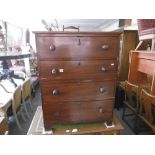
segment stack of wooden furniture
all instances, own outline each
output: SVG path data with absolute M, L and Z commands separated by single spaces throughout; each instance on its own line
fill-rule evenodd
M 131 60 L 129 70 L 128 81 L 134 85 L 137 85 L 138 89 L 138 103 L 139 105 L 136 114 L 140 120 L 152 129 L 153 133 L 155 133 L 155 107 L 154 103 L 155 99 L 155 69 L 154 71 L 155 65 L 155 54 L 154 52 L 142 51 L 131 51 Z M 152 81 L 148 81 L 151 79 L 148 80 L 148 75 L 151 76 L 152 76 Z M 137 123 L 138 130 L 137 131 L 141 128 L 140 127 Z M 147 86 L 151 85 L 150 86 L 150 87 Z
M 96 32 L 98 33 L 90 32 L 35 32 L 36 40 L 36 44 L 38 55 L 39 72 L 39 76 L 41 87 L 43 114 L 45 130 L 51 129 L 53 125 L 58 124 L 67 124 L 88 123 L 92 122 L 103 121 L 107 122 L 107 124 L 111 124 L 113 119 L 113 109 L 115 97 L 115 91 L 117 76 L 118 54 L 119 53 L 120 33 L 116 32 Z
M 118 109 L 123 106 L 124 94 L 124 81 L 128 79 L 129 63 L 129 54 L 131 49 L 135 49 L 138 42 L 138 34 L 137 30 L 128 30 L 120 29 L 116 31 L 118 31 L 121 32 L 120 43 L 119 61 L 118 68 L 118 78 L 117 89 L 117 93 L 115 107 Z

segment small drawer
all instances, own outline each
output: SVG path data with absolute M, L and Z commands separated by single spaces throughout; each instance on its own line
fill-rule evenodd
M 111 60 L 107 60 L 89 61 L 42 61 L 39 63 L 40 67 L 40 79 L 43 80 L 68 80 L 73 79 L 73 80 L 92 79 L 98 79 L 105 80 L 116 79 L 117 75 L 117 71 L 116 73 L 117 67 L 117 61 L 113 59 Z
M 39 59 L 59 59 L 86 58 L 111 58 L 115 58 L 118 56 L 119 42 L 118 38 L 117 37 L 109 36 L 105 37 L 101 36 L 85 37 L 68 36 L 64 37 L 37 37 L 36 42 L 37 40 L 37 48 Z
M 55 83 L 53 82 L 52 84 L 48 83 L 41 84 L 41 88 L 43 100 L 44 102 L 48 102 L 67 101 L 85 101 L 96 100 L 100 100 L 114 98 L 115 94 L 115 88 L 116 82 L 114 81 L 106 81 L 102 82 L 86 82 L 68 83 L 62 83 L 64 82 L 59 83 Z
M 49 102 L 44 102 L 44 118 L 46 126 L 57 124 L 61 124 L 78 123 L 94 122 L 99 121 L 111 121 L 112 119 L 113 100 L 102 100 L 104 101 L 99 101 L 81 102 L 56 102 L 52 104 L 48 103 Z M 54 120 L 57 119 L 57 121 Z

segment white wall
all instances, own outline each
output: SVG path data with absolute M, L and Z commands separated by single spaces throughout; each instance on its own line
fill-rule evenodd
M 119 21 L 117 21 L 111 25 L 107 27 L 102 29 L 101 31 L 112 31 L 118 29 L 119 23 Z

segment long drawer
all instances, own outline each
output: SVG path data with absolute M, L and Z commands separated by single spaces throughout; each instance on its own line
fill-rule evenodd
M 100 79 L 105 80 L 116 79 L 117 75 L 116 71 L 117 69 L 117 61 L 112 59 L 111 60 L 107 60 L 89 61 L 40 61 L 40 79 L 43 80 L 60 80 L 79 79 Z
M 114 98 L 115 94 L 115 88 L 116 82 L 114 81 L 106 81 L 102 82 L 90 82 L 64 83 L 54 83 L 41 84 L 41 88 L 43 100 L 45 102 L 51 102 L 51 105 L 53 102 L 64 101 L 85 101 L 96 100 L 100 100 Z
M 46 102 L 44 102 L 43 110 L 44 114 L 44 122 L 46 127 L 49 127 L 49 125 L 59 124 L 74 123 L 94 122 L 99 121 L 111 121 L 112 119 L 113 100 L 102 100 L 104 101 L 99 101 L 81 102 L 64 102 L 54 103 L 52 106 L 50 103 Z
M 116 51 L 116 49 L 118 50 L 119 43 L 117 37 L 107 36 L 108 37 L 101 36 L 95 37 L 97 36 L 91 37 L 75 37 L 68 36 L 66 37 L 37 37 L 37 48 L 39 59 L 60 59 L 69 58 L 67 59 L 76 58 L 116 58 L 118 54 L 119 51 Z

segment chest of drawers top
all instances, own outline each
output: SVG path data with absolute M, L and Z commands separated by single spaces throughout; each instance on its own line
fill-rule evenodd
M 40 60 L 49 59 L 78 59 L 83 59 L 87 58 L 92 59 L 115 58 L 117 57 L 119 48 L 119 34 L 121 33 L 115 32 L 35 32 L 36 40 L 37 45 L 38 57 Z
M 80 36 L 78 37 L 83 36 L 120 36 L 121 32 L 83 32 L 85 31 L 81 32 L 77 32 L 65 31 L 34 31 L 32 32 L 36 35 L 35 36 L 45 37 L 46 36 L 52 36 L 50 35 L 55 36 L 70 36 L 68 35 L 73 36 Z

